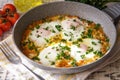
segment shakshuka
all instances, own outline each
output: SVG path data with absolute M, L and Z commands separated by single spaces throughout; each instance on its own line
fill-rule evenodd
M 70 67 L 81 66 L 92 63 L 93 62 L 99 59 L 108 51 L 110 46 L 109 41 L 109 39 L 105 33 L 101 25 L 92 21 L 81 18 L 77 16 L 67 15 L 54 15 L 56 16 L 47 17 L 38 21 L 36 21 L 29 25 L 25 31 L 22 38 L 21 45 L 23 53 L 29 58 L 37 62 L 46 66 L 57 67 Z

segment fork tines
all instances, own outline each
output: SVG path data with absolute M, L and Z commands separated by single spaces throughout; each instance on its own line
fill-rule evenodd
M 19 55 L 16 55 L 16 54 L 11 48 L 5 40 L 4 43 L 3 41 L 0 45 L 0 48 L 4 55 L 12 62 L 14 60 L 11 58 L 14 58 Z

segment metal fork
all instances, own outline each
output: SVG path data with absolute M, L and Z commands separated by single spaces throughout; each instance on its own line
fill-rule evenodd
M 10 62 L 14 64 L 22 64 L 23 65 L 30 71 L 39 79 L 42 80 L 46 80 L 34 72 L 23 63 L 22 62 L 21 58 L 13 51 L 11 47 L 9 47 L 8 43 L 4 41 L 4 43 L 3 41 L 0 45 L 0 48 L 1 50 Z

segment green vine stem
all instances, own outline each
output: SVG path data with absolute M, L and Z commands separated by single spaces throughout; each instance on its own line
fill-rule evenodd
M 72 1 L 79 2 L 91 5 L 99 9 L 103 9 L 107 7 L 106 6 L 105 4 L 109 2 L 120 2 L 120 0 L 64 0 L 67 1 Z

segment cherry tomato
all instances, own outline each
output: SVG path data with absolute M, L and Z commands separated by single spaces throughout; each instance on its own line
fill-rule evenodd
M 12 23 L 13 26 L 19 17 L 19 14 L 17 13 L 14 13 L 7 15 L 7 19 Z
M 10 21 L 9 21 L 5 18 L 0 18 L 0 27 L 4 32 L 9 30 L 10 29 L 12 25 L 11 25 Z
M 0 17 L 4 17 L 5 15 L 5 14 L 1 9 L 0 11 Z
M 16 12 L 16 9 L 14 5 L 12 4 L 5 4 L 3 7 L 3 11 L 7 13 L 11 13 Z
M 1 28 L 0 29 L 0 36 L 2 36 L 3 32 Z

